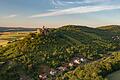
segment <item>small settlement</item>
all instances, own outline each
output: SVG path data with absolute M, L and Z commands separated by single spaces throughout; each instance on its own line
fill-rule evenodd
M 56 75 L 62 74 L 64 72 L 72 69 L 78 66 L 82 66 L 84 64 L 89 62 L 90 61 L 86 58 L 82 56 L 77 56 L 79 57 L 73 57 L 70 61 L 70 62 L 63 63 L 62 65 L 55 68 L 56 69 L 51 68 L 47 67 L 49 66 L 43 65 L 39 68 L 41 68 L 40 71 L 38 78 L 39 76 L 39 80 L 47 80 L 48 76 L 52 76 L 52 79 L 54 79 Z

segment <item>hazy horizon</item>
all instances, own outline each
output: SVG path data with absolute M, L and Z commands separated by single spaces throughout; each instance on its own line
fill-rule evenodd
M 117 25 L 115 24 L 109 24 L 97 26 L 90 26 L 77 24 L 64 24 L 66 25 L 56 26 L 47 26 L 43 25 L 39 26 L 0 26 L 0 27 L 13 28 L 42 28 L 44 26 L 47 28 L 59 28 L 63 26 L 72 25 L 84 26 L 94 28 L 96 28 L 104 26 Z M 118 24 L 117 24 L 118 26 L 120 25 Z
M 120 10 L 120 1 L 118 0 L 35 0 L 37 1 L 31 0 L 11 0 L 4 0 L 0 1 L 0 13 L 1 11 L 0 18 L 0 26 L 3 27 L 40 27 L 44 25 L 48 27 L 60 27 L 64 25 L 80 25 L 92 27 L 96 27 L 108 25 L 120 25 L 120 14 L 119 16 Z

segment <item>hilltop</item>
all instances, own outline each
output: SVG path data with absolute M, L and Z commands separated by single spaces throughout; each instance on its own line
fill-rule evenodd
M 120 25 L 110 25 L 106 26 L 98 27 L 98 29 L 107 30 L 112 32 L 119 33 L 120 31 Z
M 85 26 L 68 25 L 60 28 L 54 29 L 48 29 L 48 30 L 47 34 L 44 35 L 40 34 L 32 33 L 27 36 L 23 39 L 9 44 L 5 47 L 1 47 L 0 50 L 0 56 L 1 66 L 4 66 L 1 68 L 0 75 L 0 79 L 1 79 L 8 80 L 8 78 L 6 79 L 6 75 L 10 77 L 9 80 L 12 80 L 10 79 L 15 80 L 21 78 L 21 75 L 25 75 L 32 79 L 37 80 L 39 75 L 41 74 L 41 70 L 40 66 L 42 65 L 46 65 L 47 66 L 51 69 L 56 69 L 61 66 L 65 64 L 70 62 L 72 58 L 80 56 L 81 58 L 85 58 L 88 62 L 89 60 L 91 61 L 99 59 L 106 55 L 108 51 L 112 51 L 119 50 L 120 48 L 119 40 L 115 40 L 111 37 L 115 37 L 113 36 L 117 35 L 113 32 L 96 28 L 92 28 Z M 49 74 L 47 78 L 52 79 L 56 77 L 51 77 Z M 45 73 L 47 74 L 50 72 L 48 71 Z M 56 74 L 56 76 L 59 75 L 61 74 Z

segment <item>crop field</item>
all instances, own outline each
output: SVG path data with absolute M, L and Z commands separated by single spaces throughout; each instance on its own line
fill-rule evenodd
M 24 38 L 24 37 L 30 33 L 31 32 L 0 32 L 0 45 L 5 45 L 9 42 L 13 41 Z

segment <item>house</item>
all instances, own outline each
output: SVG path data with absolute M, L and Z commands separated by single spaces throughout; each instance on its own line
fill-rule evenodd
M 75 64 L 80 64 L 80 60 L 76 59 L 74 61 Z
M 32 36 L 31 40 L 35 39 L 33 38 Z
M 50 70 L 50 75 L 54 76 L 54 75 L 58 72 L 53 69 Z
M 112 39 L 115 40 L 120 40 L 120 36 L 113 36 Z
M 80 58 L 79 57 L 75 57 L 72 59 L 72 63 L 76 64 L 80 64 Z
M 45 74 L 40 74 L 39 76 L 39 80 L 46 80 L 47 79 L 47 75 Z
M 39 77 L 43 76 L 41 77 L 44 78 L 48 75 L 49 75 L 50 68 L 46 65 L 40 65 L 40 69 L 38 70 L 40 70 L 39 75 Z M 41 80 L 41 79 L 40 78 L 40 80 Z M 44 80 L 44 79 L 43 78 L 43 80 Z
M 61 66 L 57 68 L 58 70 L 63 71 L 67 70 L 67 67 L 65 67 Z
M 69 63 L 69 66 L 72 67 L 74 65 L 71 61 L 71 63 Z
M 85 61 L 84 58 L 81 58 L 80 61 L 83 62 Z

